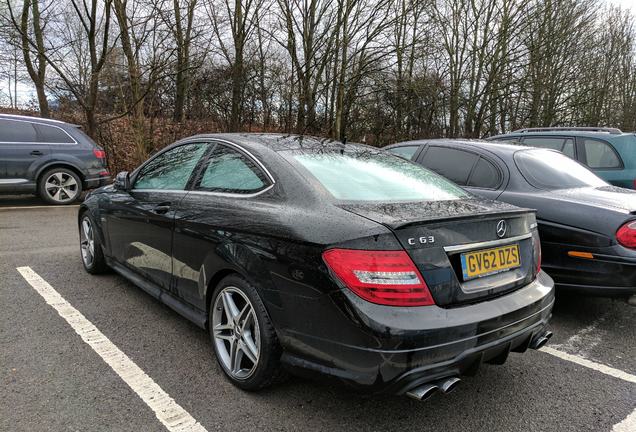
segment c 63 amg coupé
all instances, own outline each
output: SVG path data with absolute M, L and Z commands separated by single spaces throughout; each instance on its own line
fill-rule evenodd
M 219 365 L 232 383 L 245 390 L 258 390 L 288 373 L 329 376 L 368 392 L 391 392 L 424 399 L 436 391 L 450 392 L 462 375 L 474 372 L 483 362 L 503 363 L 511 351 L 520 352 L 543 345 L 552 334 L 546 329 L 554 299 L 553 281 L 540 268 L 540 247 L 534 212 L 509 205 L 477 198 L 425 168 L 375 148 L 307 137 L 260 134 L 197 135 L 169 146 L 130 174 L 120 173 L 113 185 L 93 191 L 78 210 L 82 260 L 87 272 L 96 273 L 111 268 L 209 332 Z

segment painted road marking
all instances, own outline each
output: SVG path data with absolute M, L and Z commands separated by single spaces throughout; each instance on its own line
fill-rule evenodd
M 77 208 L 80 206 L 78 205 L 37 205 L 35 206 L 21 206 L 1 207 L 0 205 L 0 211 L 5 210 L 12 210 L 33 209 L 43 209 L 66 208 Z
M 603 364 L 597 363 L 580 356 L 573 355 L 568 353 L 548 346 L 544 346 L 539 350 L 564 360 L 592 369 L 607 375 L 627 381 L 632 383 L 636 383 L 636 376 Z M 600 337 L 592 335 L 601 320 L 596 321 L 573 336 L 569 338 L 564 345 L 555 345 L 573 348 L 581 342 L 585 337 L 589 337 L 593 339 L 592 344 L 597 345 L 600 341 Z M 613 426 L 612 432 L 632 432 L 636 431 L 636 408 L 630 415 L 620 422 Z M 585 351 L 580 354 L 585 355 Z
M 636 376 L 608 366 L 588 360 L 588 359 L 557 350 L 548 346 L 543 346 L 539 351 L 550 354 L 554 356 L 574 363 L 597 371 L 607 375 L 627 381 L 632 383 L 636 383 Z
M 636 431 L 636 408 L 629 416 L 619 423 L 613 426 L 612 432 L 632 432 Z
M 58 313 L 73 329 L 154 412 L 158 420 L 171 432 L 207 432 L 205 428 L 177 403 L 157 384 L 123 352 L 116 346 L 87 319 L 69 303 L 47 282 L 29 267 L 20 267 L 16 269 L 30 285 L 43 297 L 47 304 L 53 307 Z
M 598 330 L 598 326 L 605 321 L 605 317 L 600 317 L 584 328 L 580 330 L 575 334 L 569 338 L 562 344 L 551 344 L 551 347 L 560 351 L 571 352 L 575 352 L 579 357 L 588 358 L 588 353 L 602 342 L 604 333 Z

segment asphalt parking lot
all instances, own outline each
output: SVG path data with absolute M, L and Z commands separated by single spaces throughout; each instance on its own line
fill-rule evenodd
M 439 394 L 422 403 L 401 396 L 364 397 L 323 383 L 293 378 L 281 385 L 256 394 L 241 392 L 225 380 L 216 362 L 207 334 L 118 275 L 92 276 L 84 272 L 80 259 L 76 223 L 77 207 L 46 207 L 33 198 L 0 198 L 0 431 L 167 431 L 149 403 L 106 362 L 55 309 L 61 306 L 49 304 L 17 269 L 29 267 L 133 362 L 198 424 L 193 429 L 185 424 L 170 430 L 271 430 L 424 431 L 428 430 L 495 431 L 636 431 L 636 309 L 622 300 L 559 295 L 550 327 L 555 335 L 545 351 L 511 355 L 504 366 L 484 366 L 475 377 L 466 377 L 456 391 L 447 395 Z

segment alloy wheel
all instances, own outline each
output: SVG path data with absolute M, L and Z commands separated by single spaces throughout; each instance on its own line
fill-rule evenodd
M 82 258 L 86 266 L 89 267 L 93 264 L 95 256 L 94 233 L 91 221 L 88 217 L 84 217 L 81 222 L 80 237 L 80 242 Z
M 66 172 L 54 172 L 48 176 L 44 185 L 45 193 L 54 201 L 62 203 L 73 201 L 77 196 L 79 192 L 79 186 L 77 180 L 70 174 Z
M 258 364 L 261 350 L 259 324 L 252 304 L 244 293 L 237 288 L 229 286 L 223 289 L 216 298 L 212 315 L 213 336 L 217 354 L 225 370 L 235 379 L 244 380 L 250 377 L 254 372 Z

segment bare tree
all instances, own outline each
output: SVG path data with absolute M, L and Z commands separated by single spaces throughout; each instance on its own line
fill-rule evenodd
M 38 0 L 24 0 L 20 20 L 21 46 L 25 66 L 32 81 L 36 91 L 41 117 L 49 118 L 50 114 L 48 102 L 45 90 L 46 82 L 46 60 L 45 56 L 46 48 L 44 44 L 43 26 L 39 6 Z M 29 40 L 31 34 L 35 45 L 36 46 L 32 47 Z

